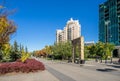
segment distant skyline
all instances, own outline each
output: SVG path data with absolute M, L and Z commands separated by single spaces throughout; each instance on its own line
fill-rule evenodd
M 81 25 L 81 30 L 82 36 L 84 36 L 85 41 L 93 41 L 97 42 L 98 40 L 98 23 L 99 13 L 98 15 L 99 8 L 98 10 L 99 4 L 100 4 L 106 1 L 107 0 L 57 0 L 59 1 L 55 0 L 6 0 L 6 8 L 11 9 L 15 9 L 17 10 L 16 13 L 10 16 L 9 19 L 14 20 L 17 26 L 17 32 L 12 36 L 11 43 L 15 40 L 25 46 L 27 46 L 29 51 L 38 50 L 44 48 L 45 45 L 53 45 L 56 39 L 56 30 L 59 29 L 63 29 L 65 26 L 67 21 L 71 18 L 76 19 L 74 20 L 79 20 L 79 22 Z

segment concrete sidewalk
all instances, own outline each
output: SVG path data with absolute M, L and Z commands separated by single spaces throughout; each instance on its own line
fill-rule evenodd
M 58 62 L 54 61 L 50 61 L 43 59 L 37 59 L 40 60 L 42 62 L 47 66 L 49 67 L 47 68 L 48 70 L 49 71 L 55 76 L 62 81 L 71 81 L 69 80 L 74 81 L 120 81 L 120 77 L 119 76 L 120 72 L 117 70 L 113 71 L 115 70 L 110 69 L 111 67 L 112 66 L 107 66 L 103 64 L 95 63 L 97 62 L 86 63 L 85 65 L 81 66 L 79 64 L 67 63 L 60 61 L 62 62 L 58 61 L 60 62 L 56 61 Z M 112 71 L 104 71 L 104 69 L 107 69 Z M 63 76 L 64 75 L 66 76 Z M 71 78 L 73 79 L 70 79 Z
M 46 70 L 45 71 L 41 71 L 33 73 L 9 73 L 4 75 L 0 75 L 0 81 L 60 81 L 58 79 Z

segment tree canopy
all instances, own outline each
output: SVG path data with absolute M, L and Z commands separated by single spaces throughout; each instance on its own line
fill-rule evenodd
M 1 18 L 0 16 L 0 47 L 4 44 L 9 42 L 10 38 L 11 35 L 16 31 L 16 27 L 13 21 L 8 20 L 6 16 L 2 16 Z

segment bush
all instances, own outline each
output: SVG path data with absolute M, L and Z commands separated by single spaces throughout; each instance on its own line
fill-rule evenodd
M 29 53 L 22 53 L 21 59 L 19 59 L 23 62 L 25 62 L 29 57 L 30 56 Z
M 23 72 L 24 73 L 35 72 L 39 70 L 43 70 L 41 71 L 45 70 L 45 68 L 42 62 L 40 62 L 34 59 L 28 59 L 24 62 L 24 63 L 20 61 L 22 60 L 18 60 L 15 62 L 5 63 L 1 63 L 0 66 L 0 74 L 3 74 L 13 72 Z

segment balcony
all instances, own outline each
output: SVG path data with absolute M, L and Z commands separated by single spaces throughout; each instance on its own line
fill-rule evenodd
M 109 13 L 107 13 L 106 12 L 105 17 L 108 17 L 109 15 Z
M 117 11 L 120 11 L 120 8 L 117 8 Z
M 117 6 L 117 11 L 120 10 L 120 6 Z
M 105 16 L 109 16 L 109 12 L 105 12 Z
M 120 13 L 117 13 L 118 16 L 120 16 Z
M 117 5 L 120 5 L 120 1 L 118 0 L 117 3 Z
M 109 17 L 107 17 L 106 16 L 105 21 L 109 20 Z
M 117 15 L 120 15 L 120 9 L 118 12 L 117 10 Z
M 119 19 L 117 25 L 119 28 L 120 31 L 120 21 Z
M 109 9 L 105 9 L 105 13 L 109 12 Z

